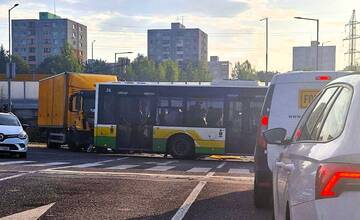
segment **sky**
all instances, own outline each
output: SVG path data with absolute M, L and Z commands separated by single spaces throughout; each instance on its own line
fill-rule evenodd
M 228 60 L 233 63 L 248 60 L 259 70 L 265 70 L 265 23 L 259 20 L 265 17 L 269 17 L 269 70 L 284 72 L 292 69 L 292 46 L 309 46 L 311 40 L 316 40 L 316 22 L 297 20 L 293 16 L 310 17 L 320 19 L 320 44 L 337 46 L 336 69 L 343 69 L 347 62 L 344 54 L 347 44 L 342 41 L 346 37 L 345 24 L 349 22 L 353 8 L 358 11 L 358 20 L 360 20 L 360 4 L 358 0 L 105 0 L 4 0 L 0 0 L 0 43 L 7 48 L 8 42 L 8 33 L 7 14 L 9 8 L 16 3 L 21 4 L 12 13 L 12 19 L 37 18 L 40 11 L 56 12 L 57 15 L 82 23 L 88 27 L 88 58 L 91 58 L 91 43 L 94 39 L 94 58 L 113 62 L 114 53 L 128 51 L 135 52 L 128 57 L 132 59 L 138 54 L 147 54 L 147 29 L 170 28 L 171 22 L 182 22 L 187 28 L 199 28 L 208 34 L 208 46 L 209 56 L 219 56 L 221 60 Z

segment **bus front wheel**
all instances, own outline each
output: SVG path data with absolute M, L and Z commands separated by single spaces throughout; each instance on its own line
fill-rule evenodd
M 176 135 L 169 140 L 168 151 L 172 157 L 173 156 L 174 158 L 185 159 L 190 159 L 194 158 L 195 155 L 194 144 L 193 140 L 189 137 L 185 135 Z

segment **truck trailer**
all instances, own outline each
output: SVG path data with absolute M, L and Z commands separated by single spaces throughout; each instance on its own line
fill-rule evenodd
M 96 84 L 103 82 L 113 82 L 117 81 L 117 77 L 113 75 L 90 74 L 66 72 L 46 78 L 39 81 L 39 94 L 38 125 L 42 132 L 46 134 L 48 148 L 59 148 L 63 145 L 67 144 L 72 151 L 77 151 L 93 143 L 94 117 L 95 95 Z

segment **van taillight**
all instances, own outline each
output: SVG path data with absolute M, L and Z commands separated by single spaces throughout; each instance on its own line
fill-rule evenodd
M 360 165 L 342 164 L 322 164 L 318 169 L 316 177 L 316 199 L 322 199 L 336 197 L 342 193 L 346 191 L 360 191 Z
M 263 133 L 263 132 L 267 130 L 269 121 L 269 119 L 267 115 L 265 115 L 261 117 L 260 124 L 258 128 L 257 137 L 258 137 L 257 140 L 258 145 L 264 149 L 268 148 L 267 147 L 267 144 L 264 138 Z
M 331 77 L 326 75 L 321 75 L 323 76 L 318 76 L 317 75 L 316 80 L 325 81 L 330 81 L 331 79 Z

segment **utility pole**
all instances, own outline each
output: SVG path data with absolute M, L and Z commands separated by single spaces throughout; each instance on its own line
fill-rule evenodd
M 8 111 L 10 112 L 12 111 L 11 106 L 11 74 L 12 70 L 10 70 L 12 65 L 11 62 L 12 62 L 11 51 L 11 29 L 11 11 L 16 7 L 20 5 L 18 4 L 14 4 L 14 6 L 9 9 L 8 12 L 8 20 L 9 42 L 9 64 L 10 68 L 9 68 L 8 85 Z
M 293 17 L 296 19 L 307 20 L 311 21 L 315 21 L 317 25 L 317 33 L 316 50 L 316 69 L 318 72 L 319 68 L 319 43 L 320 45 L 319 38 L 319 33 L 320 23 L 319 19 L 310 18 L 300 17 Z
M 268 73 L 268 48 L 269 50 L 268 45 L 268 30 L 269 32 L 268 25 L 268 20 L 269 20 L 267 17 L 260 20 L 261 21 L 265 21 L 266 23 L 266 55 L 265 53 L 266 59 L 266 66 L 265 71 L 267 75 Z M 265 81 L 267 87 L 268 83 L 266 80 L 266 83 Z
M 355 70 L 357 63 L 356 56 L 360 51 L 357 50 L 357 41 L 360 37 L 359 33 L 358 35 L 357 32 L 357 27 L 360 23 L 356 19 L 356 13 L 354 9 L 350 20 L 348 24 L 345 25 L 346 29 L 347 27 L 349 31 L 347 38 L 344 39 L 344 41 L 348 41 L 349 42 L 349 46 L 348 51 L 344 54 L 349 56 L 348 65 L 348 66 L 350 69 L 351 70 Z
M 91 49 L 92 53 L 92 61 L 93 63 L 94 58 L 93 54 L 94 56 L 94 44 L 96 41 L 97 40 L 93 40 L 92 43 Z

